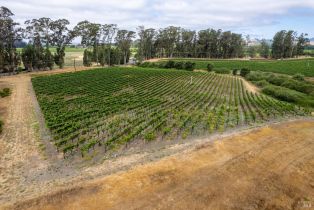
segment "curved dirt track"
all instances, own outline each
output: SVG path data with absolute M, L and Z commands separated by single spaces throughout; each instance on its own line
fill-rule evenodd
M 221 140 L 199 146 L 192 151 L 186 152 L 165 158 L 157 162 L 138 166 L 128 171 L 115 174 L 91 182 L 69 190 L 60 191 L 53 194 L 17 204 L 12 208 L 21 209 L 121 209 L 312 209 L 314 204 L 314 120 L 299 120 L 264 127 L 246 133 L 225 138 Z

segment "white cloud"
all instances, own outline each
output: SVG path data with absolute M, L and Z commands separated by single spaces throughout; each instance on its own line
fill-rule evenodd
M 20 22 L 33 18 L 45 17 L 58 18 L 66 18 L 70 20 L 73 25 L 80 21 L 85 19 L 96 22 L 105 23 L 116 23 L 121 27 L 134 30 L 139 25 L 144 25 L 150 27 L 162 27 L 170 25 L 182 26 L 194 29 L 213 27 L 213 28 L 234 29 L 272 25 L 279 22 L 282 17 L 289 16 L 293 19 L 295 10 L 309 9 L 310 11 L 314 11 L 314 0 L 236 0 L 238 1 L 230 0 L 52 0 L 48 1 L 36 0 L 0 0 L 0 4 L 9 8 L 16 14 L 15 19 Z M 313 15 L 306 14 L 310 17 L 309 21 L 313 21 Z M 300 12 L 294 15 L 300 15 Z

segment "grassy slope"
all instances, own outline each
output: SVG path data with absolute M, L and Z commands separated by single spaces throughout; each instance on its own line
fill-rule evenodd
M 215 68 L 219 68 L 224 67 L 232 69 L 236 68 L 239 69 L 244 68 L 248 68 L 254 71 L 258 70 L 267 72 L 271 72 L 287 74 L 292 75 L 299 73 L 309 77 L 314 77 L 314 59 L 287 60 L 262 61 L 236 60 L 210 60 L 192 59 L 187 60 L 192 60 L 196 63 L 196 69 L 206 69 L 208 63 L 212 63 Z M 188 59 L 173 59 L 176 60 L 186 60 Z

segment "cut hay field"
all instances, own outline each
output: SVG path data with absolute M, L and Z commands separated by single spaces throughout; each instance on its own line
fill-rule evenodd
M 261 71 L 278 73 L 292 75 L 299 73 L 309 77 L 314 77 L 314 59 L 307 59 L 285 60 L 270 60 L 272 61 L 266 60 L 215 60 L 193 59 L 174 59 L 172 60 L 181 61 L 188 60 L 196 63 L 196 69 L 206 69 L 208 64 L 209 63 L 213 64 L 215 68 L 223 68 L 236 69 L 247 68 L 253 71 Z
M 48 127 L 52 131 L 53 141 L 59 152 L 66 156 L 73 155 L 83 156 L 97 150 L 101 154 L 134 141 L 144 141 L 191 138 L 216 132 L 223 132 L 227 129 L 262 122 L 306 114 L 303 110 L 293 105 L 276 100 L 257 92 L 250 92 L 239 77 L 209 73 L 167 70 L 132 68 L 108 68 L 80 72 L 38 77 L 32 78 L 32 83 Z

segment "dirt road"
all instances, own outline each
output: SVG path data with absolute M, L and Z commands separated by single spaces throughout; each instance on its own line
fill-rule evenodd
M 314 201 L 314 121 L 305 120 L 293 122 L 283 123 L 259 129 L 243 134 L 227 138 L 200 146 L 192 151 L 165 158 L 157 162 L 136 167 L 128 171 L 115 174 L 66 191 L 59 191 L 54 194 L 18 204 L 14 208 L 21 209 L 121 209 L 313 209 Z
M 35 166 L 39 167 L 43 163 L 37 150 L 36 138 L 34 134 L 33 125 L 34 127 L 33 106 L 30 97 L 29 91 L 30 85 L 30 77 L 21 75 L 17 77 L 9 77 L 4 79 L 0 79 L 1 81 L 12 89 L 12 94 L 5 102 L 3 101 L 2 105 L 7 114 L 4 117 L 5 126 L 3 135 L 0 136 L 1 151 L 0 160 L 0 196 L 5 196 L 7 193 L 21 190 L 16 183 L 19 183 L 24 177 L 21 168 L 28 167 L 30 163 Z

